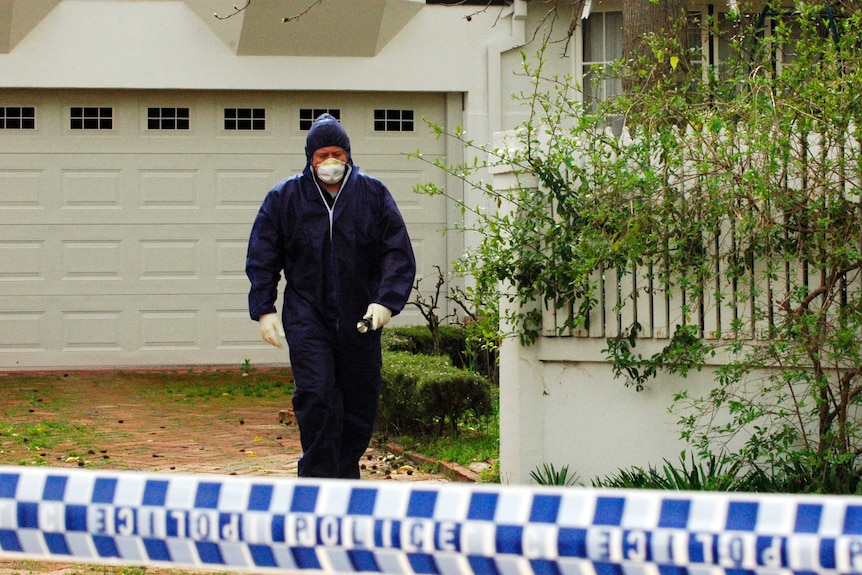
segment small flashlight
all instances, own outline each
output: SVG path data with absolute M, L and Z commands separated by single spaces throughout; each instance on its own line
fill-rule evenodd
M 356 324 L 356 328 L 359 333 L 366 333 L 371 327 L 371 320 L 367 318 L 363 318 Z

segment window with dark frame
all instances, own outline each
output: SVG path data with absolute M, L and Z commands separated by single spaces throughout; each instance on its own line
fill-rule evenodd
M 189 108 L 160 107 L 149 107 L 147 114 L 147 130 L 190 130 L 190 112 Z
M 325 113 L 328 113 L 338 120 L 340 121 L 340 109 L 326 108 L 301 108 L 299 111 L 299 129 L 302 131 L 308 131 L 316 118 Z
M 73 130 L 113 130 L 113 109 L 110 107 L 72 107 L 70 111 L 70 128 Z
M 374 109 L 374 131 L 379 132 L 410 132 L 414 131 L 414 110 L 389 109 Z
M 0 129 L 9 130 L 35 130 L 35 107 L 10 106 L 0 107 Z
M 224 108 L 224 130 L 229 131 L 261 131 L 266 130 L 266 108 Z

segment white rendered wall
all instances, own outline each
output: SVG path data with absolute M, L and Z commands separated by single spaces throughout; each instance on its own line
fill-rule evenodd
M 375 57 L 323 57 L 237 56 L 184 2 L 147 0 L 125 1 L 95 0 L 63 0 L 8 54 L 0 55 L 0 76 L 4 87 L 31 87 L 73 88 L 297 90 L 470 92 L 477 106 L 486 101 L 486 47 L 496 39 L 511 34 L 504 22 L 494 23 L 495 14 L 481 13 L 466 21 L 467 8 L 424 7 Z
M 622 468 L 655 466 L 661 468 L 664 459 L 677 464 L 681 453 L 690 449 L 680 437 L 679 416 L 668 412 L 675 393 L 685 388 L 694 396 L 706 394 L 712 386 L 713 366 L 690 374 L 687 379 L 661 374 L 642 391 L 626 387 L 621 379 L 614 377 L 611 365 L 597 351 L 602 342 L 583 338 L 542 338 L 534 346 L 524 347 L 515 340 L 507 340 L 501 348 L 500 418 L 501 422 L 501 480 L 513 484 L 531 484 L 530 472 L 552 463 L 557 470 L 565 466 L 587 486 L 593 479 L 614 475 Z

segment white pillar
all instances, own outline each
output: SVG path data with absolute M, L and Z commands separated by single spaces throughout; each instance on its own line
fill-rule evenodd
M 539 343 L 528 346 L 521 345 L 518 337 L 515 335 L 504 340 L 500 349 L 500 474 L 502 484 L 530 484 L 530 472 L 542 465 L 544 454 L 544 416 L 543 399 L 544 393 L 543 370 L 537 354 Z M 528 180 L 526 174 L 515 174 L 511 167 L 494 165 L 489 169 L 494 189 L 499 191 L 539 184 Z M 516 131 L 494 133 L 495 150 L 519 147 L 520 141 Z M 509 303 L 505 297 L 500 300 L 501 328 L 504 334 L 517 334 L 517 326 L 505 324 L 506 310 L 517 311 L 518 302 Z M 511 205 L 504 204 L 499 207 L 501 212 L 514 209 Z M 501 290 L 504 294 L 510 286 L 502 285 Z

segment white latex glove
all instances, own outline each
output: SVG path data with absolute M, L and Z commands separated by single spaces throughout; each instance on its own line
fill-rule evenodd
M 284 338 L 285 335 L 283 327 L 277 313 L 270 313 L 259 316 L 259 322 L 260 334 L 263 340 L 277 348 L 282 349 L 283 345 L 280 338 Z
M 370 321 L 370 330 L 376 330 L 387 324 L 391 318 L 391 311 L 383 305 L 375 303 L 371 303 L 368 307 L 363 319 L 366 319 Z

